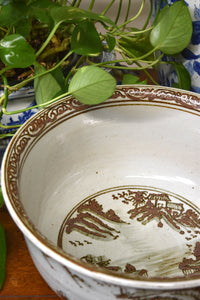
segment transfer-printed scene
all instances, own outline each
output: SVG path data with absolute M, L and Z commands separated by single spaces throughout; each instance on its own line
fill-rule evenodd
M 83 260 L 96 266 L 102 267 L 112 271 L 123 272 L 131 276 L 160 277 L 194 276 L 200 273 L 200 211 L 187 200 L 175 194 L 153 188 L 145 187 L 128 186 L 108 189 L 91 196 L 79 203 L 66 217 L 60 229 L 58 240 L 58 246 L 69 253 Z

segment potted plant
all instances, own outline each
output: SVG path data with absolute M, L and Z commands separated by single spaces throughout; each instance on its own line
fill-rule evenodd
M 111 20 L 106 15 L 116 0 L 109 0 L 107 5 L 102 12 L 98 14 L 93 11 L 95 0 L 91 0 L 87 10 L 81 9 L 81 1 L 74 0 L 70 2 L 62 0 L 0 0 L 0 78 L 3 91 L 0 98 L 1 116 L 0 126 L 4 131 L 0 135 L 1 140 L 11 136 L 20 124 L 8 126 L 3 122 L 4 118 L 35 109 L 41 108 L 63 97 L 71 94 L 82 103 L 93 105 L 104 101 L 112 95 L 116 86 L 116 74 L 115 70 L 120 71 L 120 81 L 124 84 L 144 83 L 137 76 L 129 71 L 144 70 L 147 77 L 157 84 L 148 71 L 149 68 L 154 68 L 160 63 L 166 63 L 161 60 L 164 54 L 176 55 L 186 47 L 190 41 L 192 33 L 192 23 L 189 11 L 184 1 L 180 0 L 172 5 L 168 5 L 161 11 L 157 10 L 153 23 L 149 26 L 153 7 L 153 0 L 151 2 L 149 13 L 142 28 L 134 28 L 134 22 L 141 13 L 145 4 L 145 0 L 141 0 L 141 7 L 135 16 L 129 16 L 133 0 L 126 1 L 126 5 L 120 0 L 116 16 Z M 30 84 L 33 84 L 36 103 L 30 107 L 26 107 L 8 112 L 7 105 L 10 96 Z M 179 88 L 190 89 L 190 77 L 184 66 L 173 61 L 172 62 L 179 76 Z M 5 259 L 0 260 L 0 287 L 2 286 L 5 272 Z M 3 230 L 0 230 L 0 253 L 5 253 L 5 241 Z M 116 53 L 116 57 L 106 60 L 101 59 L 101 53 Z M 126 9 L 125 20 L 119 25 L 119 18 L 122 8 Z M 158 58 L 155 54 L 158 50 L 162 52 Z M 180 26 L 184 21 L 184 28 Z

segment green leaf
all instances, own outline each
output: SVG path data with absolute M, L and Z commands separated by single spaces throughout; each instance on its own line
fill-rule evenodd
M 147 84 L 147 80 L 141 81 L 140 81 L 139 77 L 131 74 L 125 74 L 123 78 L 122 84 L 124 85 L 127 84 Z
M 35 56 L 33 48 L 27 43 L 24 37 L 18 34 L 11 34 L 13 35 L 9 35 L 1 40 L 0 43 L 0 57 L 5 65 L 10 67 L 13 68 L 24 68 L 29 66 L 33 64 L 35 60 Z
M 0 289 L 2 288 L 4 281 L 5 277 L 5 273 L 6 269 L 5 271 L 6 257 L 6 242 L 5 233 L 3 228 L 1 224 L 0 225 Z
M 150 41 L 153 46 L 160 50 L 164 53 L 168 55 L 174 55 L 180 53 L 183 49 L 187 47 L 191 39 L 193 29 L 192 25 L 192 21 L 189 10 L 187 6 L 183 0 L 181 0 L 174 3 L 170 6 L 165 6 L 161 11 L 156 21 L 150 34 Z
M 67 89 L 65 83 L 65 78 L 61 67 L 59 67 L 57 68 L 51 72 L 52 75 L 57 82 L 61 88 L 62 91 L 67 91 Z
M 113 93 L 115 89 L 116 85 L 116 81 L 115 81 L 114 77 L 107 72 L 95 66 L 87 66 L 80 68 L 77 72 L 73 77 L 69 85 L 69 92 L 78 100 L 82 103 L 92 105 L 97 104 L 103 102 L 109 98 Z
M 48 9 L 51 7 L 55 7 L 56 6 L 57 8 L 58 4 L 57 3 L 50 0 L 29 0 L 30 7 L 35 7 L 45 9 L 45 8 Z
M 31 16 L 35 17 L 38 21 L 45 24 L 49 24 L 53 23 L 48 11 L 42 8 L 32 6 L 30 12 L 29 11 L 30 16 Z
M 185 68 L 183 64 L 181 64 L 173 62 L 173 67 L 174 65 L 178 78 L 178 85 L 177 83 L 173 86 L 179 88 L 186 90 L 190 90 L 191 86 L 191 78 L 189 73 L 186 68 Z
M 139 39 L 134 37 L 135 38 L 129 37 L 124 37 L 119 39 L 119 44 L 122 48 L 128 57 L 133 58 L 135 58 L 143 56 L 149 52 L 153 49 L 152 46 L 149 41 L 149 37 L 148 35 L 144 35 L 143 37 Z M 154 60 L 154 57 L 152 53 L 145 58 L 147 60 Z
M 34 84 L 35 96 L 37 104 L 43 104 L 48 101 L 51 100 L 62 93 L 63 91 L 62 87 L 59 81 L 61 80 L 60 75 L 51 72 L 44 75 L 42 75 L 34 80 Z M 44 73 L 46 70 L 43 66 L 38 63 L 35 63 L 35 73 L 36 75 Z
M 4 202 L 3 196 L 0 188 L 0 208 L 3 206 Z
M 114 36 L 108 33 L 107 36 L 106 40 L 109 48 L 110 53 L 114 48 L 116 44 L 116 40 Z
M 100 54 L 102 50 L 102 44 L 98 33 L 95 27 L 93 22 L 91 21 L 86 20 L 76 25 L 72 34 L 71 43 L 71 50 L 78 54 L 83 55 L 87 55 L 91 56 Z
M 51 8 L 50 13 L 56 24 L 57 23 L 63 22 L 72 23 L 76 23 L 81 21 L 85 19 L 89 19 L 101 22 L 102 23 L 106 23 L 116 27 L 115 23 L 112 20 L 105 16 L 99 15 L 101 14 L 94 13 L 90 11 L 86 11 L 76 7 L 66 6 L 64 7 L 55 7 Z
M 25 18 L 21 20 L 15 24 L 16 33 L 20 35 L 21 35 L 26 38 L 26 36 L 27 38 L 31 30 L 31 25 L 28 19 L 26 18 Z
M 15 3 L 9 3 L 1 8 L 0 13 L 0 25 L 2 26 L 6 26 L 11 27 L 9 26 L 13 25 L 20 20 L 24 18 L 24 16 L 22 12 L 17 8 Z

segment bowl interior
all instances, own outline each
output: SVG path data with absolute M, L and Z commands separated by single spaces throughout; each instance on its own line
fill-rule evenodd
M 45 237 L 67 253 L 94 265 L 113 271 L 148 278 L 168 278 L 194 276 L 200 273 L 200 260 L 199 256 L 200 246 L 199 238 L 200 230 L 200 181 L 199 171 L 200 135 L 199 125 L 200 113 L 192 108 L 186 108 L 177 101 L 162 101 L 156 98 L 146 101 L 127 96 L 122 97 L 122 93 L 100 106 L 72 108 L 64 111 L 65 104 L 73 100 L 64 100 L 59 104 L 57 118 L 52 118 L 56 105 L 39 113 L 23 127 L 11 144 L 6 164 L 17 149 L 16 144 L 29 137 L 20 153 L 17 187 L 20 201 L 26 214 L 32 223 Z M 44 116 L 46 113 L 52 121 L 47 122 Z

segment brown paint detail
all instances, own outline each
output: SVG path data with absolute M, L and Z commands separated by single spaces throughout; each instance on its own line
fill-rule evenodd
M 178 300 L 187 298 L 193 300 L 199 300 L 200 298 L 200 288 L 178 290 L 160 291 L 161 292 L 155 291 L 151 291 L 137 290 L 134 292 L 127 292 L 127 290 L 123 288 L 120 288 L 120 292 L 116 295 L 116 299 L 123 299 L 128 300 L 126 299 L 135 300 L 147 299 L 150 300 Z
M 195 95 L 191 95 L 191 93 L 186 91 L 177 91 L 164 88 L 145 87 L 143 88 L 139 87 L 135 87 L 131 88 L 122 87 L 118 89 L 117 89 L 112 96 L 113 99 L 122 98 L 127 98 L 133 101 L 143 101 L 156 102 L 160 100 L 163 102 L 166 101 L 169 103 L 173 103 L 190 109 L 199 110 L 200 108 L 200 100 L 199 96 Z
M 177 195 L 172 194 L 149 187 L 142 187 L 128 186 L 126 187 L 116 187 L 101 191 L 83 201 L 73 209 L 71 213 L 66 218 L 62 226 L 62 234 L 65 233 L 69 234 L 74 230 L 93 239 L 100 239 L 109 241 L 114 240 L 120 237 L 119 226 L 116 230 L 116 224 L 122 224 L 131 225 L 131 222 L 124 221 L 115 213 L 113 209 L 109 209 L 105 211 L 103 202 L 98 203 L 98 197 L 108 193 L 112 202 L 119 201 L 124 205 L 129 207 L 125 211 L 130 220 L 134 219 L 143 225 L 146 225 L 153 220 L 157 221 L 157 226 L 161 228 L 166 224 L 181 235 L 185 235 L 183 238 L 187 241 L 194 239 L 200 231 L 200 219 L 198 210 L 191 205 L 186 199 L 183 199 Z M 138 270 L 128 261 L 122 266 L 111 264 L 112 258 L 103 256 L 105 255 L 96 256 L 88 251 L 81 259 L 85 262 L 93 265 L 97 267 L 101 267 L 110 271 L 118 272 L 137 277 L 148 277 L 148 272 L 145 268 Z M 86 245 L 85 241 L 72 240 L 74 241 L 67 241 L 75 247 Z M 191 258 L 193 245 L 188 242 L 184 244 L 189 248 L 185 255 Z M 185 275 L 179 265 L 183 257 L 176 263 L 176 267 Z M 115 207 L 115 204 L 110 203 L 110 207 Z M 110 221 L 114 225 L 112 228 Z M 107 220 L 109 224 L 103 221 Z M 191 235 L 188 238 L 187 234 Z
M 198 214 L 191 209 L 185 211 L 182 203 L 171 202 L 169 195 L 165 193 L 149 193 L 146 191 L 133 191 L 129 190 L 126 192 L 118 193 L 117 195 L 113 195 L 113 199 L 117 200 L 121 199 L 123 203 L 127 204 L 132 201 L 134 208 L 128 211 L 128 214 L 130 214 L 130 219 L 133 219 L 137 217 L 137 221 L 138 221 L 145 225 L 149 222 L 154 219 L 158 220 L 158 227 L 163 227 L 163 223 L 162 220 L 164 220 L 173 227 L 181 234 L 185 233 L 180 226 L 194 228 L 200 228 L 200 219 Z
M 72 279 L 77 286 L 82 289 L 85 286 L 89 288 L 91 288 L 90 284 L 87 283 L 84 279 L 77 275 L 72 273 L 65 265 L 64 268 L 68 274 Z
M 194 255 L 196 259 L 191 259 L 193 258 L 188 259 L 184 258 L 182 262 L 179 265 L 179 267 L 185 275 L 189 275 L 192 276 L 193 274 L 196 275 L 200 275 L 200 242 L 197 242 L 194 249 L 193 254 Z
M 125 267 L 125 268 L 124 272 L 129 274 L 132 273 L 138 273 L 136 274 L 140 276 L 144 276 L 148 277 L 148 273 L 147 270 L 144 269 L 137 271 L 135 267 L 131 264 L 127 263 Z
M 123 272 L 129 274 L 133 274 L 137 276 L 141 276 L 148 277 L 148 273 L 147 270 L 143 269 L 141 270 L 137 270 L 134 266 L 129 263 L 127 263 L 123 271 L 120 266 L 116 266 L 110 265 L 111 259 L 108 259 L 104 256 L 96 256 L 89 254 L 81 258 L 84 261 L 95 266 L 104 268 L 111 271 L 118 272 Z
M 109 266 L 111 260 L 106 258 L 107 257 L 102 256 L 98 256 L 90 255 L 91 254 L 87 255 L 81 258 L 84 261 L 93 265 L 95 265 L 101 267 L 105 267 Z
M 108 225 L 101 219 L 111 221 L 117 223 L 126 223 L 120 219 L 112 209 L 111 209 L 106 212 L 103 211 L 103 207 L 94 198 L 84 203 L 77 208 L 77 216 L 68 220 L 67 219 L 65 231 L 69 235 L 74 229 L 82 233 L 91 237 L 96 237 L 104 239 L 109 237 L 115 239 L 119 236 L 113 233 L 120 233 L 116 229 Z

